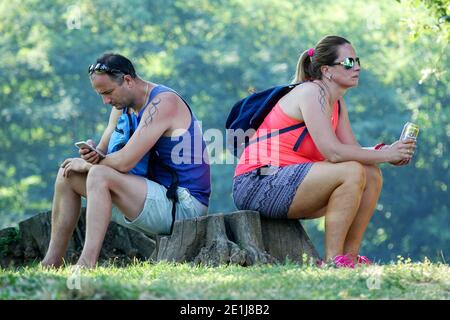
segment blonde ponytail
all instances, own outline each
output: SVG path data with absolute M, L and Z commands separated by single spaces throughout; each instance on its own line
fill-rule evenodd
M 310 73 L 311 59 L 313 58 L 308 55 L 309 50 L 305 50 L 300 56 L 298 61 L 297 64 L 296 73 L 294 78 L 292 82 L 295 83 L 308 81 L 312 80 L 312 78 Z

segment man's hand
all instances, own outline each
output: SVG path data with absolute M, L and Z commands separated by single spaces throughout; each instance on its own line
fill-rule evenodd
M 67 178 L 71 172 L 77 172 L 81 173 L 88 172 L 89 170 L 92 166 L 92 164 L 80 158 L 69 158 L 64 161 L 60 167 L 64 169 L 63 176 Z
M 94 164 L 100 163 L 101 159 L 100 155 L 96 152 L 86 148 L 81 148 L 80 150 L 79 148 L 79 153 L 82 159 L 83 159 L 89 163 Z M 96 148 L 95 143 L 93 142 L 94 141 L 90 139 L 86 141 L 88 142 L 87 143 L 95 148 Z

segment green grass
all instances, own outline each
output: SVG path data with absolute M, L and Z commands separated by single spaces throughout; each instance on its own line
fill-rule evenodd
M 144 263 L 137 263 L 124 268 L 112 266 L 80 271 L 80 277 L 73 276 L 71 268 L 65 268 L 58 270 L 45 270 L 38 266 L 27 267 L 18 269 L 0 269 L 0 299 L 271 299 L 434 299 L 450 299 L 450 265 L 440 263 L 434 264 L 426 260 L 419 263 L 399 259 L 396 263 L 380 266 L 360 267 L 354 270 L 328 268 L 320 269 L 313 266 L 300 266 L 293 264 L 256 266 L 252 267 L 224 266 L 214 268 L 184 264 L 160 263 L 156 264 Z M 68 279 L 72 289 L 67 285 Z M 81 289 L 76 289 L 78 283 Z

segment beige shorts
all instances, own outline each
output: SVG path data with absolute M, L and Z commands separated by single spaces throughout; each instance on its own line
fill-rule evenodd
M 136 219 L 132 221 L 125 217 L 115 205 L 113 205 L 112 214 L 112 221 L 113 221 L 123 226 L 148 235 L 169 234 L 172 221 L 172 201 L 166 197 L 167 189 L 163 186 L 150 180 L 146 179 L 147 183 L 147 195 L 143 210 Z M 177 190 L 178 197 L 178 201 L 176 205 L 176 220 L 180 220 L 193 218 L 207 215 L 208 207 L 204 205 L 191 195 L 188 189 L 179 186 Z

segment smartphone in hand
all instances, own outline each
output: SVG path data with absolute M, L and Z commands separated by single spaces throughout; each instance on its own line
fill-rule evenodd
M 80 141 L 75 143 L 75 147 L 76 145 L 79 149 L 86 148 L 92 151 L 95 151 L 101 158 L 105 158 L 105 157 L 104 153 L 97 149 L 92 146 L 85 141 Z

